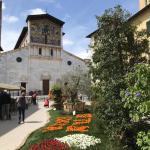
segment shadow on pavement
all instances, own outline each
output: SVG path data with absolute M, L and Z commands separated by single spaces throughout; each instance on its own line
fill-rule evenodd
M 25 121 L 25 123 L 41 123 L 43 121 Z
M 15 115 L 11 115 L 11 120 L 0 120 L 0 139 L 2 135 L 6 134 L 10 131 L 16 128 L 17 127 L 19 127 L 18 120 L 18 111 Z M 33 105 L 31 104 L 25 112 L 25 119 L 40 109 L 38 105 Z M 40 123 L 37 121 L 30 121 L 28 122 L 24 122 L 27 123 Z

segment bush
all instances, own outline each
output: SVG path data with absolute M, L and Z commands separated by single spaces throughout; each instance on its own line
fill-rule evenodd
M 58 85 L 54 85 L 52 88 L 52 93 L 54 102 L 57 104 L 61 103 L 62 101 L 62 91 L 60 86 Z

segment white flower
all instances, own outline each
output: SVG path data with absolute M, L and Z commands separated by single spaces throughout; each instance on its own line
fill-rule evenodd
M 66 143 L 71 147 L 76 147 L 82 149 L 87 149 L 87 147 L 93 146 L 99 143 L 101 143 L 101 140 L 100 139 L 93 136 L 91 136 L 84 134 L 71 134 L 73 135 L 68 135 L 61 138 L 56 138 L 56 140 L 58 140 L 64 143 Z

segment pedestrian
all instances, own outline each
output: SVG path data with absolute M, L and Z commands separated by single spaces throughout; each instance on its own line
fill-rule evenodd
M 32 101 L 34 105 L 36 105 L 36 101 L 37 93 L 35 91 L 32 96 Z
M 7 121 L 9 119 L 11 119 L 10 108 L 11 101 L 11 97 L 7 90 L 4 90 L 2 93 L 1 97 L 2 99 L 2 118 L 3 120 L 6 116 Z
M 0 119 L 2 120 L 3 119 L 2 114 L 2 92 L 0 92 Z
M 21 122 L 21 117 L 22 119 L 23 124 L 24 123 L 25 115 L 26 101 L 25 96 L 25 92 L 22 92 L 21 94 L 22 96 L 18 98 L 17 103 L 18 111 L 19 115 L 19 119 L 18 124 L 22 123 Z

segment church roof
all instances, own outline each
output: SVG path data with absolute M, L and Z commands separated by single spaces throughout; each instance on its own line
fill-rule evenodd
M 91 38 L 93 34 L 94 35 L 98 30 L 98 29 L 86 36 L 86 38 Z
M 20 48 L 19 47 L 26 34 L 28 30 L 28 27 L 23 27 L 23 29 L 19 37 L 14 49 Z
M 60 26 L 64 25 L 65 22 L 62 21 L 48 14 L 41 14 L 37 15 L 29 15 L 26 20 L 26 22 L 30 20 L 34 20 L 43 19 L 48 19 L 52 21 L 57 24 L 62 25 Z
M 128 19 L 128 21 L 130 21 L 134 19 L 138 16 L 145 12 L 146 10 L 150 9 L 150 4 L 148 5 L 139 11 Z M 86 38 L 91 38 L 98 30 L 98 29 L 88 35 L 87 34 Z

